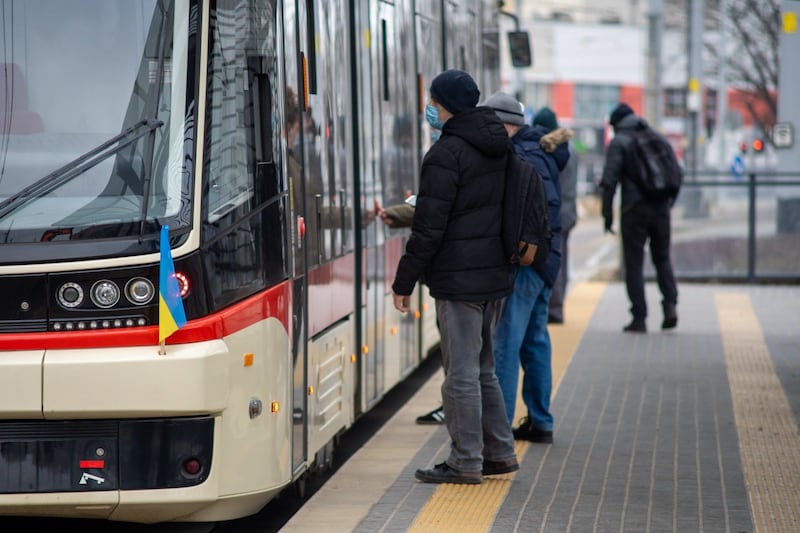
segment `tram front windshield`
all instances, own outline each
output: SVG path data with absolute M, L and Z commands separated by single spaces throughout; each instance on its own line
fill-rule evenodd
M 0 243 L 45 243 L 55 241 L 85 242 L 89 239 L 152 238 L 165 223 L 173 230 L 191 224 L 191 201 L 194 122 L 193 48 L 197 20 L 195 4 L 187 0 L 83 0 L 75 3 L 62 0 L 0 0 L 0 219 Z

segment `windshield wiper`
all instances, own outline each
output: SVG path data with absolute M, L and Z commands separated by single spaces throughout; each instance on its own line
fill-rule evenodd
M 35 182 L 0 203 L 0 219 L 11 213 L 32 198 L 41 197 L 49 193 L 128 146 L 150 132 L 162 126 L 164 121 L 149 119 L 143 119 L 126 130 Z
M 160 32 L 160 40 L 158 52 L 158 59 L 155 84 L 155 98 L 149 101 L 149 108 L 147 112 L 147 116 L 153 116 L 153 120 L 157 120 L 157 117 L 161 94 L 160 90 L 163 78 L 164 63 L 166 58 L 167 38 L 167 33 L 166 28 L 171 27 L 171 17 L 173 14 L 172 9 L 164 13 L 164 5 L 158 4 L 162 11 L 162 16 Z M 145 155 L 145 162 L 143 181 L 143 194 L 139 225 L 139 240 L 141 241 L 145 231 L 151 185 L 152 181 L 153 167 L 153 158 L 156 134 L 154 131 L 144 146 Z

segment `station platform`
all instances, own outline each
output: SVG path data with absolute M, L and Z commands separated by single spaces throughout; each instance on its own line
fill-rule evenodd
M 654 283 L 646 285 L 650 314 L 647 334 L 622 333 L 622 327 L 629 321 L 628 302 L 623 283 L 585 281 L 572 287 L 566 300 L 565 324 L 550 327 L 553 349 L 554 394 L 551 408 L 555 418 L 553 445 L 516 441 L 520 470 L 511 474 L 484 477 L 481 485 L 428 484 L 415 481 L 414 471 L 446 460 L 450 441 L 445 427 L 415 425 L 415 418 L 440 404 L 441 370 L 436 373 L 309 501 L 280 531 L 289 532 L 619 532 L 737 532 L 787 533 L 800 531 L 800 286 L 680 284 L 679 289 L 679 324 L 674 331 L 661 332 L 660 296 Z M 520 400 L 516 418 L 526 415 Z

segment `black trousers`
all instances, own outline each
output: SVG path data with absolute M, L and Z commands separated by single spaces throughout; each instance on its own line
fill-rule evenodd
M 656 273 L 658 286 L 662 296 L 662 308 L 667 309 L 676 307 L 677 301 L 677 287 L 671 262 L 670 253 L 671 229 L 670 204 L 666 201 L 656 204 L 642 201 L 625 210 L 621 216 L 621 229 L 627 294 L 631 304 L 631 313 L 634 319 L 645 319 L 647 315 L 647 307 L 644 286 L 644 249 L 649 239 L 650 254 Z

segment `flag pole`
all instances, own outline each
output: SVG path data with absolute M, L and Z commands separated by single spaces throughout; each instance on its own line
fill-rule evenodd
M 169 241 L 169 229 L 167 225 L 163 225 L 161 229 L 160 244 L 159 279 L 159 333 L 158 337 L 159 343 L 159 355 L 166 355 L 166 349 L 165 342 L 166 338 L 186 324 L 186 318 L 178 282 L 176 276 Z

